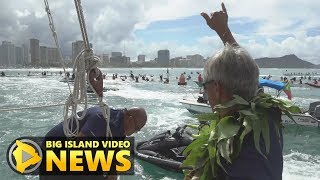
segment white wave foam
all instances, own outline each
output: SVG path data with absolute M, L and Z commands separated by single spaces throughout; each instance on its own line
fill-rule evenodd
M 283 179 L 286 180 L 303 180 L 307 179 L 316 180 L 320 179 L 320 156 L 316 156 L 295 152 L 294 151 L 289 154 L 284 156 L 284 160 Z

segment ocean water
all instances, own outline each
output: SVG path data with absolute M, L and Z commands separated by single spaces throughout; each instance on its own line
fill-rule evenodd
M 109 91 L 105 93 L 104 100 L 110 105 L 116 107 L 122 107 L 141 106 L 145 108 L 148 114 L 148 121 L 145 127 L 139 132 L 135 136 L 137 142 L 148 139 L 157 134 L 169 130 L 173 130 L 179 125 L 195 122 L 193 115 L 188 112 L 178 101 L 184 98 L 196 98 L 199 91 L 195 83 L 190 80 L 185 88 L 177 85 L 176 77 L 181 73 L 191 74 L 192 80 L 196 80 L 197 76 L 196 72 L 202 72 L 202 69 L 191 69 L 181 68 L 169 69 L 170 73 L 170 84 L 163 84 L 159 82 L 159 74 L 166 74 L 166 68 L 147 68 L 133 69 L 115 68 L 101 70 L 109 76 L 104 82 L 105 87 L 119 88 L 119 91 Z M 63 78 L 58 73 L 62 69 L 0 69 L 0 71 L 4 71 L 10 77 L 0 77 L 0 109 L 14 108 L 62 103 L 64 103 L 68 95 L 68 84 L 58 81 Z M 23 136 L 44 136 L 49 130 L 63 119 L 63 106 L 55 107 L 4 112 L 0 112 L 0 168 L 1 180 L 12 179 L 38 179 L 38 176 L 22 176 L 15 173 L 11 170 L 6 161 L 6 152 L 9 145 L 14 139 Z M 320 179 L 320 128 L 314 127 L 301 127 L 293 125 L 285 127 L 284 142 L 284 162 L 283 179 L 288 180 L 297 179 Z M 165 170 L 153 165 L 139 160 L 135 160 L 135 176 L 122 176 L 121 179 L 183 179 L 183 175 Z M 292 101 L 304 109 L 308 108 L 309 103 L 320 99 L 320 89 L 305 87 L 292 87 L 291 90 L 294 97 Z M 141 82 L 137 83 L 130 81 L 113 80 L 109 77 L 114 73 L 121 75 L 128 75 L 131 69 L 135 75 L 139 74 L 154 75 L 154 82 Z M 259 74 L 266 75 L 273 75 L 272 79 L 280 79 L 280 77 L 285 70 L 279 69 L 261 69 Z M 315 72 L 320 73 L 320 70 L 300 69 L 290 69 L 290 72 Z M 42 78 L 40 72 L 46 70 L 50 76 Z M 90 96 L 90 102 L 95 102 L 94 96 Z M 29 71 L 36 76 L 26 76 Z M 273 90 L 267 90 L 272 94 L 274 94 Z M 281 98 L 286 98 L 283 94 Z

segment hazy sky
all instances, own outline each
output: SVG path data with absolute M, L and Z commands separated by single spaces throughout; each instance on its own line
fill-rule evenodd
M 208 13 L 219 10 L 221 1 L 206 0 L 90 0 L 83 0 L 82 4 L 90 41 L 93 45 L 95 53 L 110 53 L 110 51 L 125 51 L 134 61 L 138 54 L 146 54 L 148 60 L 155 58 L 158 49 L 169 49 L 172 57 L 199 53 L 206 57 L 214 54 L 223 45 L 215 33 L 209 29 L 200 14 L 203 11 Z M 270 56 L 275 57 L 295 53 L 298 57 L 320 65 L 320 21 L 319 0 L 256 0 L 230 0 L 224 1 L 229 15 L 229 24 L 232 31 L 241 45 L 247 48 L 254 58 Z M 27 42 L 29 38 L 36 38 L 40 40 L 41 45 L 53 46 L 53 39 L 48 24 L 48 20 L 42 0 L 0 0 L 0 40 L 9 40 L 17 45 Z M 71 55 L 71 42 L 77 40 L 81 40 L 79 25 L 73 0 L 49 0 L 50 7 L 58 34 L 59 40 L 65 53 Z

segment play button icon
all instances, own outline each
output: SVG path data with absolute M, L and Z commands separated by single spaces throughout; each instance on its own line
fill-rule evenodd
M 21 140 L 16 140 L 11 146 L 8 152 L 8 158 L 9 164 L 13 169 L 22 174 L 26 174 L 30 173 L 34 171 L 40 166 L 42 158 L 42 153 L 41 149 L 39 145 L 33 141 L 29 139 L 19 139 Z M 13 160 L 14 157 L 15 163 Z

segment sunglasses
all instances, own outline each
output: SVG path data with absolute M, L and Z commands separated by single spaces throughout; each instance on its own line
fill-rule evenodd
M 126 107 L 124 110 L 124 111 L 127 115 L 128 116 L 132 118 L 134 123 L 135 129 L 135 133 L 141 130 L 141 129 L 137 124 L 137 122 L 135 118 L 127 109 Z
M 208 85 L 216 80 L 209 80 L 209 81 L 202 83 L 203 89 L 206 90 Z

